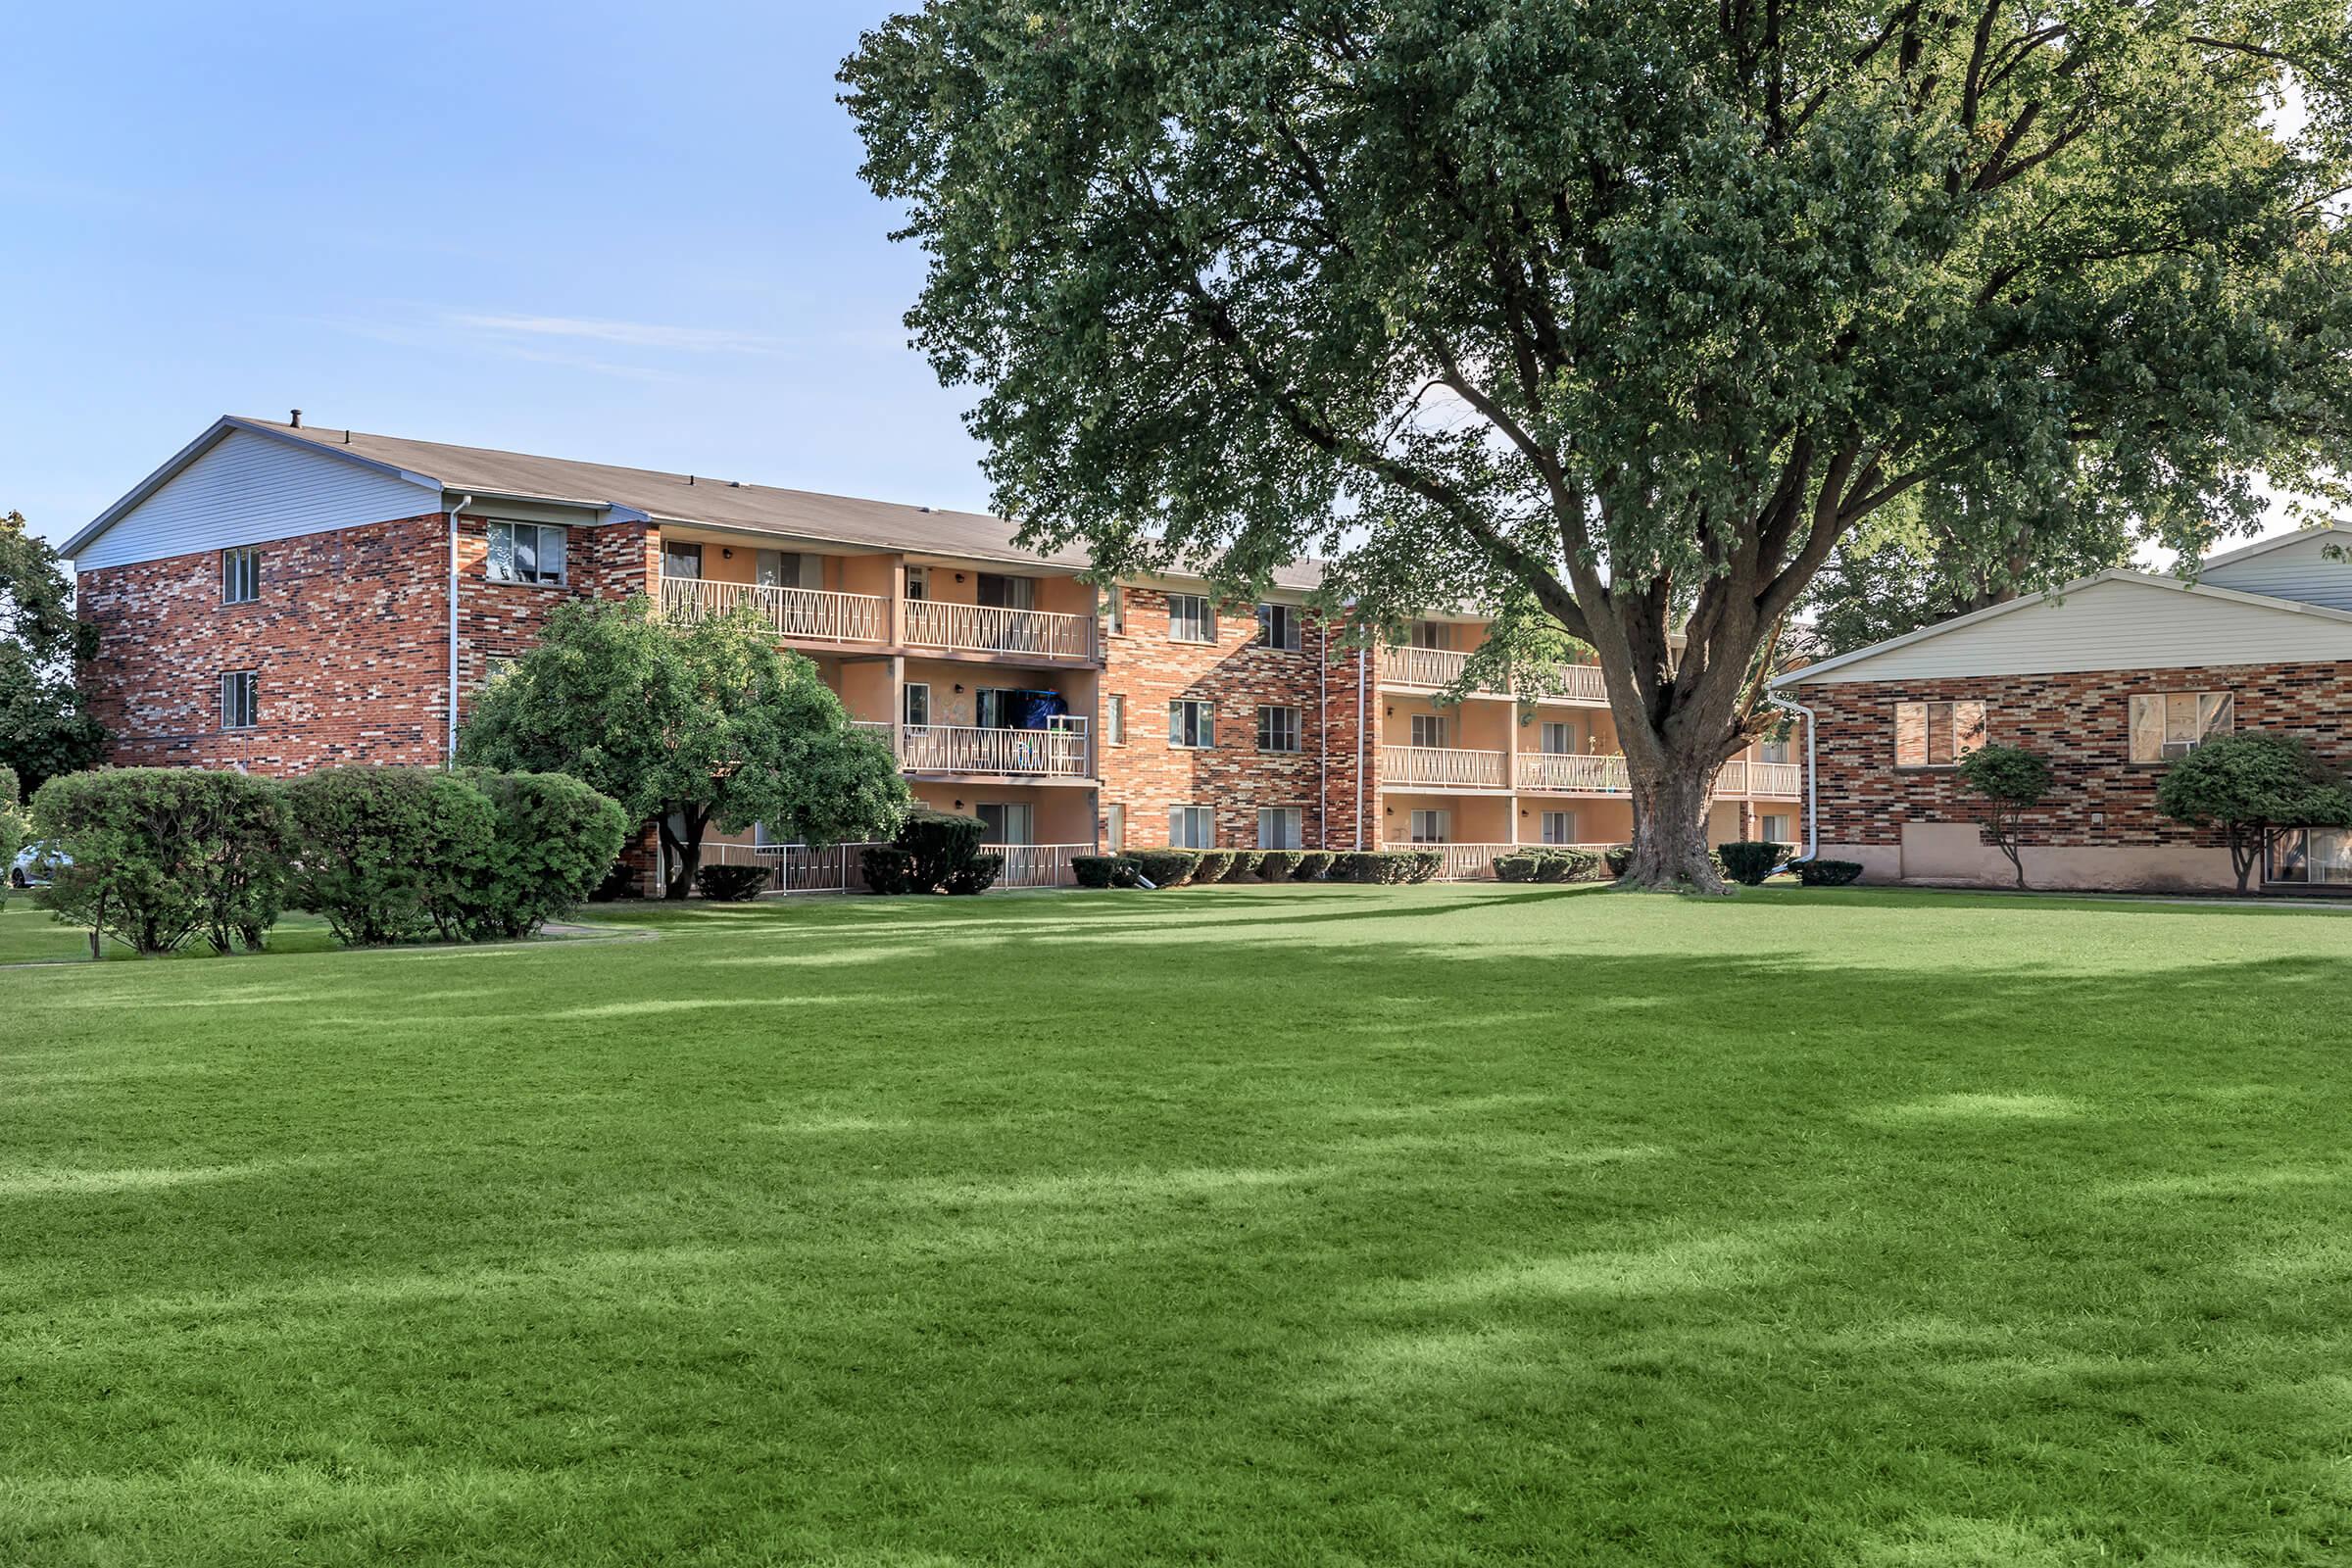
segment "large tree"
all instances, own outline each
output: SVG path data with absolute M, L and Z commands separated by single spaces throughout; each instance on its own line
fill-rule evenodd
M 95 651 L 96 629 L 75 620 L 72 580 L 52 547 L 29 534 L 24 516 L 14 512 L 0 516 L 0 764 L 16 769 L 26 799 L 51 777 L 93 765 L 104 754 L 107 735 L 89 713 L 77 681 L 81 665 Z
M 739 833 L 760 822 L 780 839 L 819 845 L 891 837 L 907 808 L 908 793 L 888 745 L 853 727 L 839 699 L 805 657 L 778 652 L 771 632 L 746 612 L 678 628 L 665 623 L 645 596 L 623 602 L 571 600 L 552 612 L 541 642 L 479 694 L 460 737 L 460 760 L 502 770 L 567 773 L 619 802 L 633 822 L 657 822 L 666 853 L 668 898 L 687 897 L 709 827 Z
M 904 207 L 930 272 L 907 321 L 945 382 L 970 383 L 996 502 L 1037 544 L 1088 543 L 1101 571 L 1147 572 L 1185 561 L 1243 590 L 1297 554 L 1330 560 L 1329 596 L 1377 633 L 1422 606 L 1476 598 L 1499 611 L 1481 675 L 1571 636 L 1596 653 L 1633 781 L 1636 883 L 1720 887 L 1700 828 L 1715 770 L 1760 729 L 1760 684 L 1818 571 L 1855 527 L 1904 498 L 1969 561 L 2124 529 L 2192 551 L 2257 515 L 2252 474 L 2309 489 L 2347 404 L 2346 88 L 2347 0 L 1899 4 L 1657 0 L 936 0 L 870 32 L 842 70 L 873 189 Z

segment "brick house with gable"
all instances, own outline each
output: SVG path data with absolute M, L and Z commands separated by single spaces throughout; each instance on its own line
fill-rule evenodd
M 2341 536 L 2323 527 L 2264 541 L 2205 562 L 2195 581 L 2118 568 L 1795 670 L 1775 681 L 1776 692 L 1810 712 L 1813 728 L 1813 843 L 1820 858 L 1860 861 L 1870 882 L 2007 883 L 2010 868 L 1982 837 L 1983 808 L 1959 786 L 1959 760 L 1985 743 L 2025 746 L 2051 760 L 2055 782 L 2047 803 L 2025 819 L 2023 860 L 2029 883 L 2046 888 L 2184 890 L 2235 888 L 2228 852 L 2218 833 L 2183 827 L 2156 811 L 2156 787 L 2168 763 L 2214 734 L 2254 729 L 2302 737 L 2339 766 L 2352 761 L 2352 564 L 2333 558 Z M 2352 884 L 2352 834 L 2298 828 L 2276 836 L 2258 873 L 2273 888 Z

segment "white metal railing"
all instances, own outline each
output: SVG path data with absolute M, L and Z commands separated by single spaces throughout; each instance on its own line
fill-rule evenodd
M 1502 788 L 1505 781 L 1505 752 L 1407 746 L 1383 746 L 1382 753 L 1383 781 L 1392 784 L 1416 784 L 1470 788 Z
M 1748 794 L 1756 796 L 1796 799 L 1802 794 L 1802 765 L 1791 762 L 1757 762 L 1747 763 Z
M 874 845 L 866 842 L 847 843 L 820 849 L 804 845 L 768 845 L 753 846 L 706 842 L 702 855 L 703 863 L 755 864 L 766 868 L 769 874 L 764 891 L 786 894 L 864 891 L 861 853 Z
M 1054 658 L 1087 659 L 1094 657 L 1097 616 L 924 600 L 906 600 L 902 603 L 903 622 L 902 640 L 906 645 L 964 651 L 1021 654 Z
M 1380 676 L 1384 684 L 1433 689 L 1450 687 L 1460 679 L 1471 656 L 1461 652 L 1406 646 L 1390 646 L 1380 650 Z M 1542 695 L 1567 700 L 1601 703 L 1607 700 L 1601 672 L 1597 664 L 1556 663 L 1535 674 L 1529 684 Z M 1478 690 L 1498 695 L 1510 695 L 1507 685 L 1482 684 Z
M 1095 853 L 1092 845 L 984 845 L 984 851 L 1004 856 L 1004 865 L 995 886 L 1006 888 L 1036 888 L 1075 885 L 1075 879 L 1070 864 L 1072 857 Z
M 1611 754 L 1571 754 L 1528 753 L 1518 756 L 1518 785 L 1524 789 L 1622 795 L 1630 793 L 1630 782 L 1624 757 Z
M 1442 864 L 1436 880 L 1451 881 L 1495 880 L 1492 862 L 1498 857 L 1528 851 L 1571 849 L 1597 856 L 1620 846 L 1603 843 L 1588 843 L 1565 845 L 1488 843 L 1418 844 L 1407 842 L 1389 842 L 1382 847 L 1391 851 L 1436 850 L 1442 853 Z
M 929 771 L 1091 777 L 1091 748 L 1083 719 L 1066 718 L 1044 730 L 937 725 L 902 725 L 898 752 L 904 767 L 910 771 Z
M 1748 765 L 1742 759 L 1725 761 L 1719 769 L 1713 787 L 1713 793 L 1719 797 L 1737 797 L 1747 795 Z
M 800 641 L 880 644 L 887 640 L 887 600 L 881 597 L 664 575 L 660 580 L 660 602 L 662 614 L 674 623 L 689 624 L 747 606 L 781 638 Z

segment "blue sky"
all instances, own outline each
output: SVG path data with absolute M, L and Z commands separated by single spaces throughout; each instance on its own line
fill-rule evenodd
M 886 3 L 695 4 L 359 2 L 287 6 L 266 1 L 223 8 L 146 4 L 15 8 L 0 129 L 0 503 L 59 542 L 224 411 L 279 417 L 296 405 L 316 423 L 675 468 L 940 506 L 984 508 L 987 488 L 958 418 L 966 396 L 940 388 L 899 320 L 921 283 L 920 254 L 886 239 L 894 217 L 856 177 L 859 150 L 831 74 Z

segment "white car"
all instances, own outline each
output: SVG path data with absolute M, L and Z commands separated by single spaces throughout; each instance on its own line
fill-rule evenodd
M 70 858 L 46 841 L 35 841 L 24 846 L 17 855 L 9 871 L 9 882 L 14 888 L 24 889 L 48 885 L 52 881 L 56 866 L 71 863 Z

